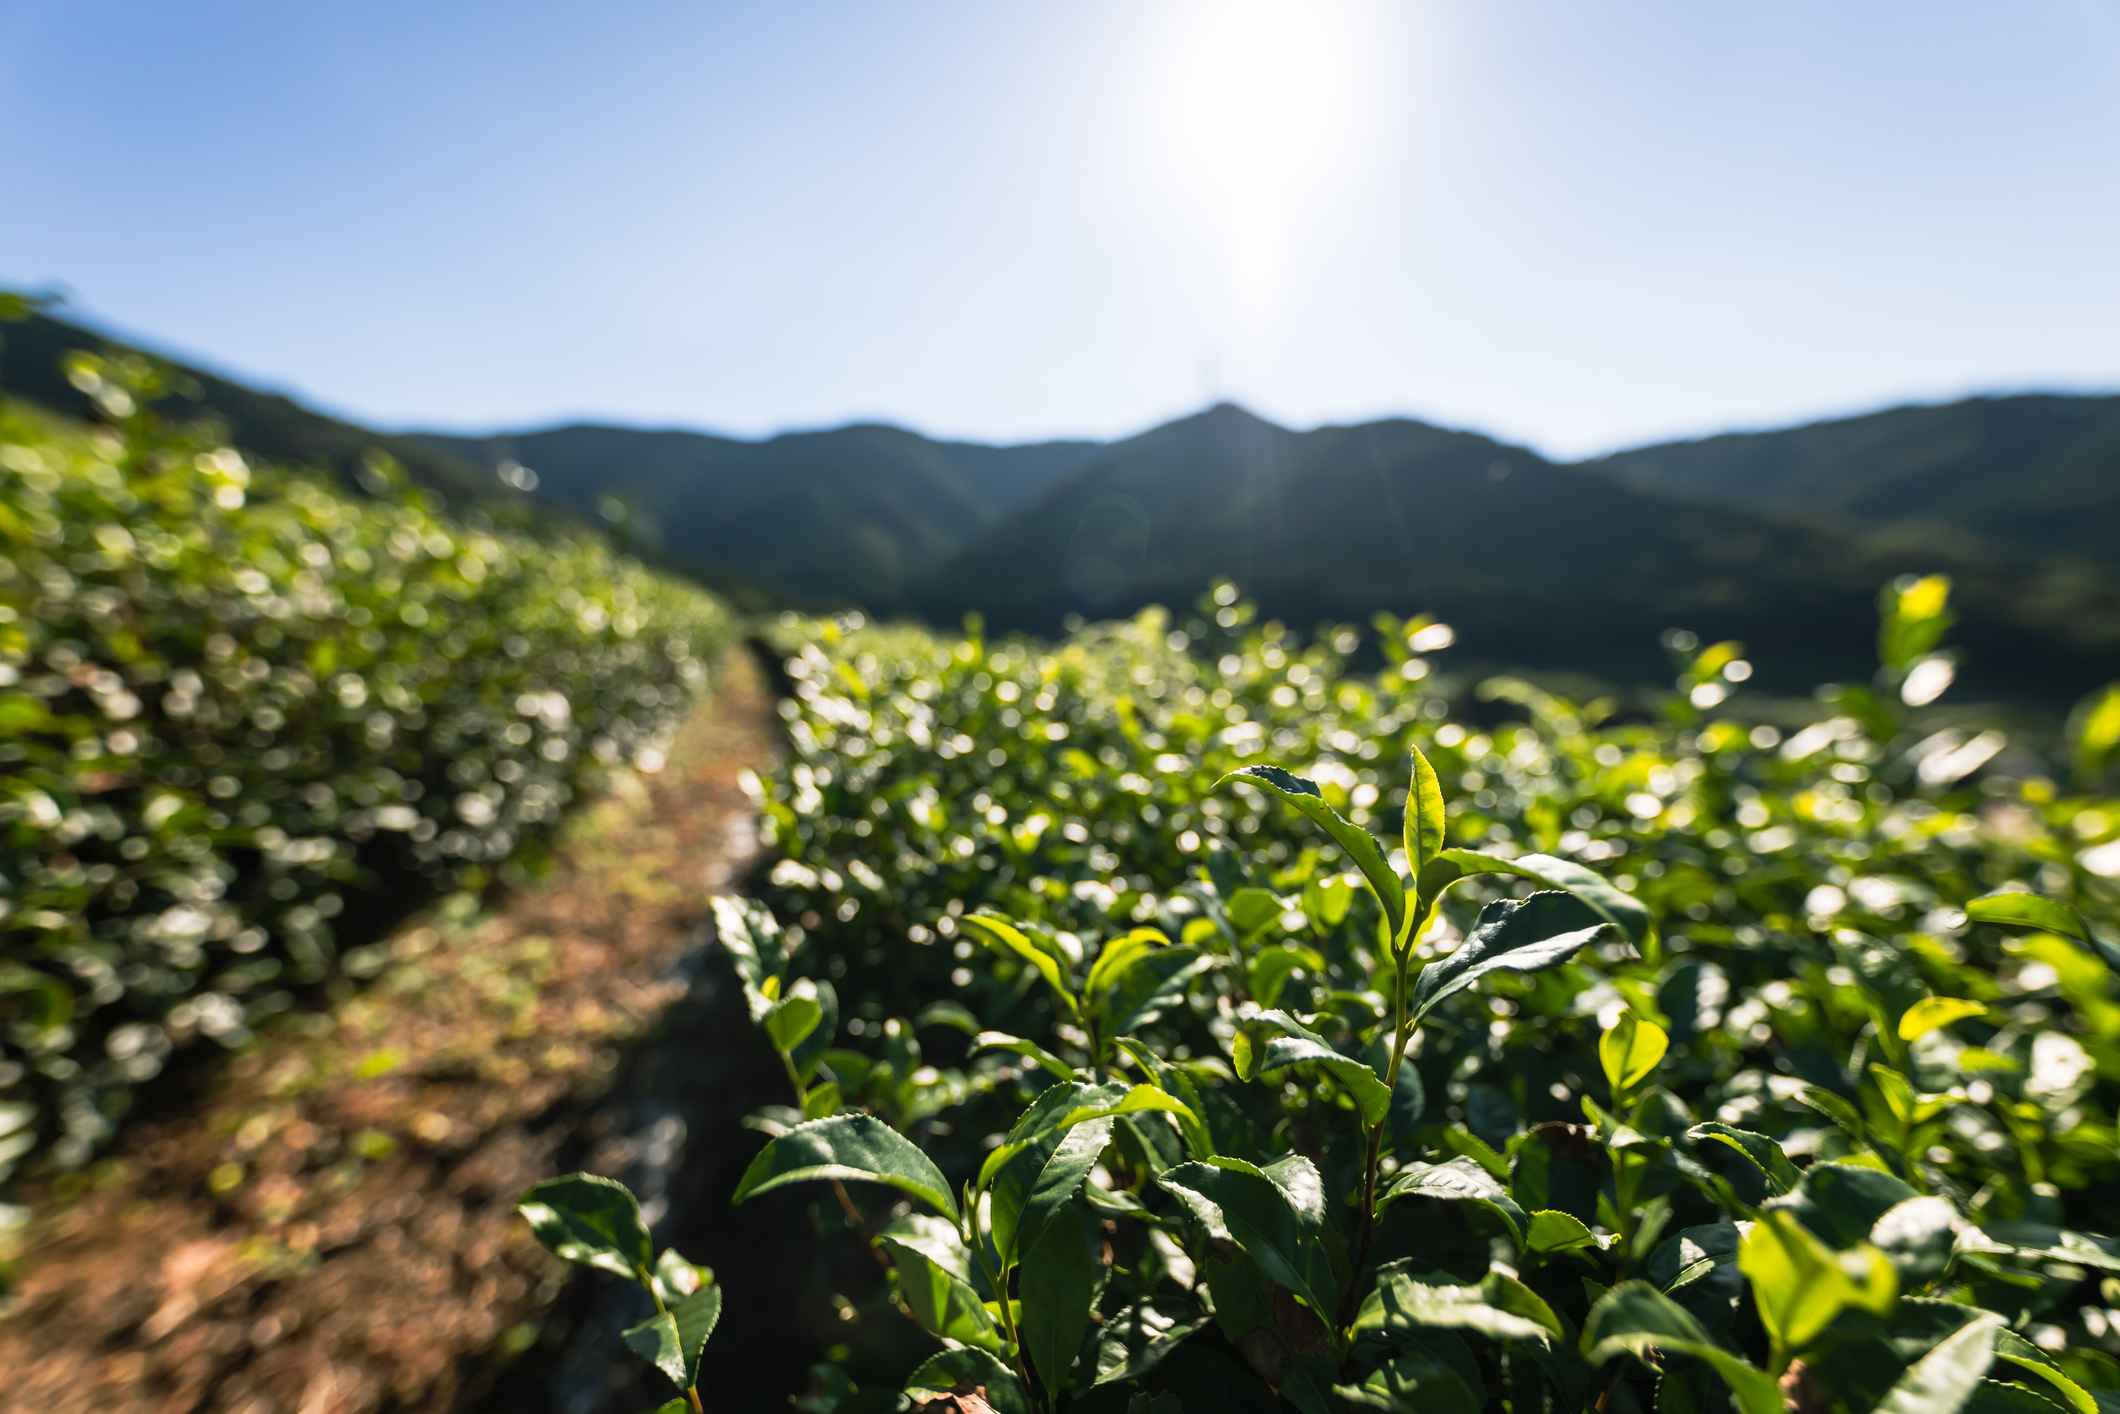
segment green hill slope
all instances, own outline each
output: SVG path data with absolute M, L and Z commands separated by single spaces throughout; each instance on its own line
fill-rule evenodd
M 1114 446 L 1082 472 L 918 581 L 904 606 L 940 621 L 976 608 L 998 627 L 1053 631 L 1069 611 L 1092 616 L 1191 600 L 1214 574 L 1233 575 L 1267 612 L 1303 627 L 1325 619 L 1364 621 L 1376 609 L 1435 612 L 1459 628 L 1462 653 L 1487 662 L 1576 669 L 1628 680 L 1662 675 L 1656 636 L 1671 625 L 1750 643 L 1772 685 L 1795 687 L 1834 676 L 1868 675 L 1877 584 L 1896 572 L 1943 569 L 1959 576 L 1965 621 L 1954 637 L 1973 652 L 1975 684 L 2004 696 L 2069 697 L 2107 674 L 2120 627 L 2113 581 L 2095 576 L 2041 607 L 2030 579 L 1974 545 L 1944 546 L 1854 535 L 1825 524 L 1688 501 L 1642 490 L 1479 436 L 1402 420 L 1293 433 L 1226 405 Z
M 319 414 L 282 395 L 260 391 L 197 368 L 178 364 L 178 371 L 191 385 L 166 405 L 177 415 L 210 416 L 223 424 L 233 445 L 262 458 L 308 466 L 327 466 L 349 481 L 371 449 L 391 454 L 418 481 L 450 498 L 487 505 L 519 502 L 522 498 L 499 483 L 488 468 L 409 438 L 380 432 Z M 0 389 L 72 417 L 93 417 L 91 401 L 67 381 L 59 365 L 69 351 L 137 353 L 138 349 L 86 328 L 42 314 L 0 326 Z
M 903 429 L 873 425 L 788 434 L 757 442 L 683 431 L 651 431 L 588 425 L 486 439 L 418 436 L 416 442 L 455 459 L 490 465 L 509 457 L 536 471 L 539 495 L 592 514 L 605 494 L 623 498 L 633 535 L 677 563 L 742 576 L 800 600 L 873 604 L 893 600 L 904 582 L 1085 464 L 1100 451 L 1096 443 L 1069 442 L 1003 447 L 934 441 Z
M 1624 451 L 1588 466 L 1632 483 L 1709 500 L 1764 509 L 1808 511 L 1868 527 L 1913 522 L 1977 535 L 2008 554 L 2075 554 L 2120 565 L 2120 397 L 2024 396 L 1975 398 L 1939 406 L 1911 406 L 1778 431 L 1732 434 Z

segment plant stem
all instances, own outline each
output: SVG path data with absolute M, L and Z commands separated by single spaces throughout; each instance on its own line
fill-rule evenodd
M 1388 1114 L 1369 1130 L 1355 1248 L 1347 1292 L 1339 1314 L 1339 1325 L 1343 1331 L 1353 1324 L 1373 1231 L 1376 1187 L 1384 1129 L 1390 1122 Z M 1396 956 L 1393 1041 L 1385 1079 L 1386 1089 L 1395 1095 L 1396 1080 L 1411 1029 L 1407 1021 L 1407 974 L 1412 955 L 1412 935 L 1418 928 L 1409 931 L 1404 949 Z

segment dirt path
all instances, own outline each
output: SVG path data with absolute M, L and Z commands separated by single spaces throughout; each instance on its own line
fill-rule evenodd
M 368 1414 L 374 1410 L 443 1411 L 478 1393 L 500 1358 L 535 1341 L 540 1313 L 560 1291 L 559 1271 L 510 1216 L 515 1197 L 585 1140 L 570 1128 L 620 1072 L 620 1046 L 648 1030 L 690 989 L 707 893 L 727 887 L 757 855 L 754 816 L 738 777 L 769 762 L 776 747 L 770 700 L 748 655 L 732 652 L 713 703 L 683 728 L 660 774 L 628 777 L 571 825 L 550 880 L 479 919 L 425 920 L 397 931 L 377 953 L 378 975 L 336 1013 L 262 1042 L 174 1112 L 135 1122 L 93 1191 L 57 1209 L 29 1232 L 16 1299 L 0 1327 L 0 1414 L 153 1411 L 157 1414 Z

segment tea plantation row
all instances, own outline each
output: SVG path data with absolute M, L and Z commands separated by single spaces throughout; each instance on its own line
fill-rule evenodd
M 311 476 L 250 464 L 205 428 L 171 429 L 152 414 L 153 368 L 80 356 L 69 371 L 109 419 L 94 430 L 0 403 L 0 979 L 0 1177 L 40 1152 L 58 1166 L 78 1165 L 112 1130 L 134 1089 L 197 1036 L 231 1046 L 335 967 L 337 936 L 361 933 L 439 887 L 476 887 L 521 870 L 565 805 L 616 763 L 653 761 L 670 728 L 706 685 L 706 663 L 730 637 L 731 623 L 714 599 L 649 574 L 592 539 L 548 544 L 440 513 L 381 464 L 369 470 L 385 497 L 360 499 Z

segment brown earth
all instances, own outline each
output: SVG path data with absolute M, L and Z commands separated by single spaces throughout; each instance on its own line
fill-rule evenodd
M 757 856 L 755 817 L 739 776 L 768 765 L 777 747 L 769 697 L 747 655 L 731 653 L 714 699 L 682 728 L 660 774 L 627 776 L 570 825 L 548 880 L 477 917 L 443 910 L 401 928 L 370 953 L 380 970 L 356 995 L 258 1042 L 164 1112 L 133 1123 L 89 1190 L 62 1202 L 47 1196 L 14 1264 L 18 1283 L 0 1330 L 0 1414 L 148 1411 L 158 1414 L 367 1414 L 371 1411 L 443 1411 L 476 1397 L 508 1355 L 531 1344 L 564 1276 L 511 1214 L 515 1198 L 581 1141 L 567 1126 L 620 1072 L 620 1046 L 646 1032 L 687 989 L 675 964 L 698 944 L 708 894 L 728 887 Z

